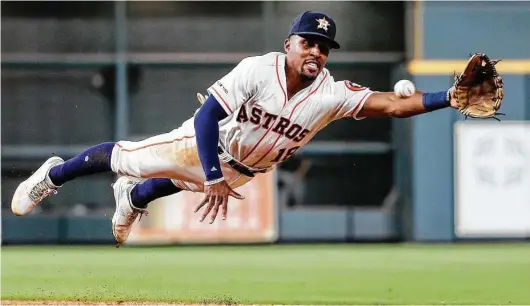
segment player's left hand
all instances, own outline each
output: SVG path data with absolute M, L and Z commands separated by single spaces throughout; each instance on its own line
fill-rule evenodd
M 461 73 L 455 75 L 454 79 L 452 97 L 455 101 L 451 101 L 451 107 L 453 103 L 457 104 L 457 110 L 466 117 L 484 119 L 492 118 L 501 121 L 497 116 L 503 114 L 498 112 L 502 104 L 504 96 L 503 82 L 495 67 L 499 60 L 491 60 L 485 53 L 473 53 L 471 57 Z
M 454 86 L 450 88 L 450 104 L 452 108 L 458 109 L 459 107 L 458 103 L 456 99 L 456 90 Z
M 212 212 L 209 223 L 212 224 L 215 220 L 218 213 L 220 207 L 222 207 L 222 219 L 225 220 L 227 216 L 227 207 L 229 195 L 237 199 L 244 199 L 244 197 L 235 191 L 230 187 L 226 181 L 222 181 L 220 182 L 209 186 L 205 186 L 204 191 L 205 196 L 202 202 L 195 209 L 194 213 L 198 212 L 202 207 L 208 204 L 200 220 L 201 223 L 205 219 L 210 212 Z

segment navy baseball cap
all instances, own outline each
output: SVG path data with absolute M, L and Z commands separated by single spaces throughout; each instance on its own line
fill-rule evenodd
M 323 13 L 310 11 L 306 11 L 300 15 L 293 21 L 289 36 L 294 35 L 298 35 L 302 36 L 306 35 L 317 36 L 325 38 L 330 44 L 331 48 L 338 49 L 341 47 L 335 40 L 336 30 L 336 25 L 334 21 L 328 16 Z

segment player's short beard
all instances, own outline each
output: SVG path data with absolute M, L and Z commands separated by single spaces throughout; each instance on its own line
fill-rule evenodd
M 314 76 L 310 76 L 304 73 L 303 69 L 300 74 L 302 82 L 313 81 L 317 78 L 318 75 Z

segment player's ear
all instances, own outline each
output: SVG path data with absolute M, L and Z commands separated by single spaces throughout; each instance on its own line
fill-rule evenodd
M 287 38 L 286 40 L 285 38 L 284 44 L 284 48 L 287 53 L 289 51 L 291 46 L 291 42 L 289 38 Z

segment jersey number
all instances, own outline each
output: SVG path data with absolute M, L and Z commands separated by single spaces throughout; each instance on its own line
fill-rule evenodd
M 274 162 L 282 162 L 286 160 L 292 156 L 300 147 L 301 146 L 295 146 L 297 147 L 288 148 L 290 149 L 283 148 L 279 150 L 277 156 L 271 161 Z

